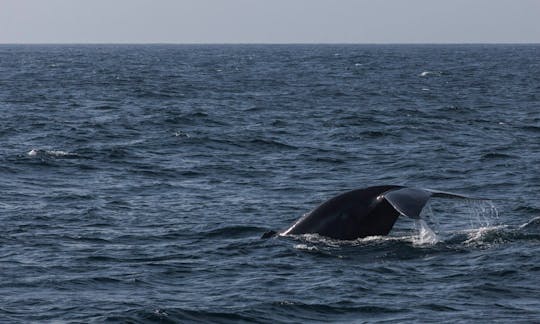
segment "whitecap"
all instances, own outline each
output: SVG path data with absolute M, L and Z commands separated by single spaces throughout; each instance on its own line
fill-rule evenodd
M 187 133 L 182 131 L 178 131 L 174 133 L 175 137 L 183 137 L 188 138 L 192 137 Z
M 49 150 L 35 149 L 31 149 L 27 154 L 28 156 L 33 157 L 48 157 L 67 158 L 78 157 L 79 155 L 75 153 L 72 153 L 61 150 Z
M 435 75 L 433 76 L 440 76 L 444 73 L 440 71 L 424 71 L 422 72 L 421 72 L 419 76 L 424 77 Z
M 161 318 L 167 317 L 170 315 L 167 312 L 161 309 L 155 309 L 154 312 L 155 315 Z
M 317 247 L 313 246 L 310 246 L 306 244 L 298 244 L 294 245 L 294 248 L 299 250 L 314 251 L 318 251 Z
M 519 226 L 519 229 L 524 229 L 530 227 L 535 227 L 539 225 L 540 225 L 540 216 L 532 219 L 526 223 Z
M 46 151 L 46 153 L 52 156 L 58 157 L 62 157 L 74 155 L 74 154 L 59 150 L 52 150 L 50 151 Z

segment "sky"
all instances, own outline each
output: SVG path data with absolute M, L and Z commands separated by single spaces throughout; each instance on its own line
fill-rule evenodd
M 293 0 L 0 0 L 0 43 L 540 43 L 540 0 Z

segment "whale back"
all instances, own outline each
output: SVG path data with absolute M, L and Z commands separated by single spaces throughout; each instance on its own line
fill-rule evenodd
M 350 240 L 369 236 L 380 235 L 386 235 L 390 232 L 400 213 L 386 200 L 382 194 L 391 190 L 405 188 L 401 186 L 378 186 L 353 190 L 342 194 L 328 200 L 300 219 L 288 229 L 281 234 L 283 235 L 294 234 L 305 234 L 314 233 L 324 236 L 337 239 Z

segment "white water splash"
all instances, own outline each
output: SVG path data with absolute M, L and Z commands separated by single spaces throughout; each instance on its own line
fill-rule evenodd
M 475 244 L 482 243 L 483 239 L 489 234 L 495 232 L 496 232 L 507 227 L 508 226 L 499 225 L 501 226 L 492 226 L 482 227 L 466 231 L 465 232 L 468 238 L 464 242 L 464 243 L 469 245 L 471 244 Z
M 446 199 L 444 200 L 435 200 L 427 204 L 422 212 L 420 220 L 416 221 L 416 226 L 418 234 L 413 243 L 418 245 L 427 244 L 433 244 L 450 239 L 457 234 L 465 234 L 467 238 L 465 244 L 480 240 L 488 233 L 499 228 L 496 224 L 499 217 L 499 212 L 495 205 L 489 200 L 477 200 L 473 199 L 461 200 Z
M 343 244 L 343 241 L 334 239 L 327 237 L 321 236 L 318 234 L 300 234 L 299 237 L 311 244 L 322 244 L 326 246 L 334 247 L 338 247 Z
M 413 240 L 413 244 L 418 245 L 431 245 L 435 244 L 440 241 L 437 235 L 428 225 L 423 219 L 417 219 L 419 220 L 415 220 L 415 224 L 418 230 L 418 236 L 414 239 Z

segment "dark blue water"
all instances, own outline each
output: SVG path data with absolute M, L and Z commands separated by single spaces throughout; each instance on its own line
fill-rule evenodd
M 540 321 L 540 92 L 540 45 L 342 46 L 336 45 L 290 46 L 199 46 L 1 45 L 0 58 L 0 322 L 59 321 L 92 322 L 254 322 L 491 321 Z M 280 230 L 327 199 L 346 190 L 380 184 L 397 184 L 436 189 L 489 198 L 492 202 L 456 201 L 431 202 L 425 213 L 426 221 L 437 238 L 424 241 L 412 220 L 400 219 L 390 237 L 373 237 L 345 243 L 314 236 L 259 238 L 267 230 Z

